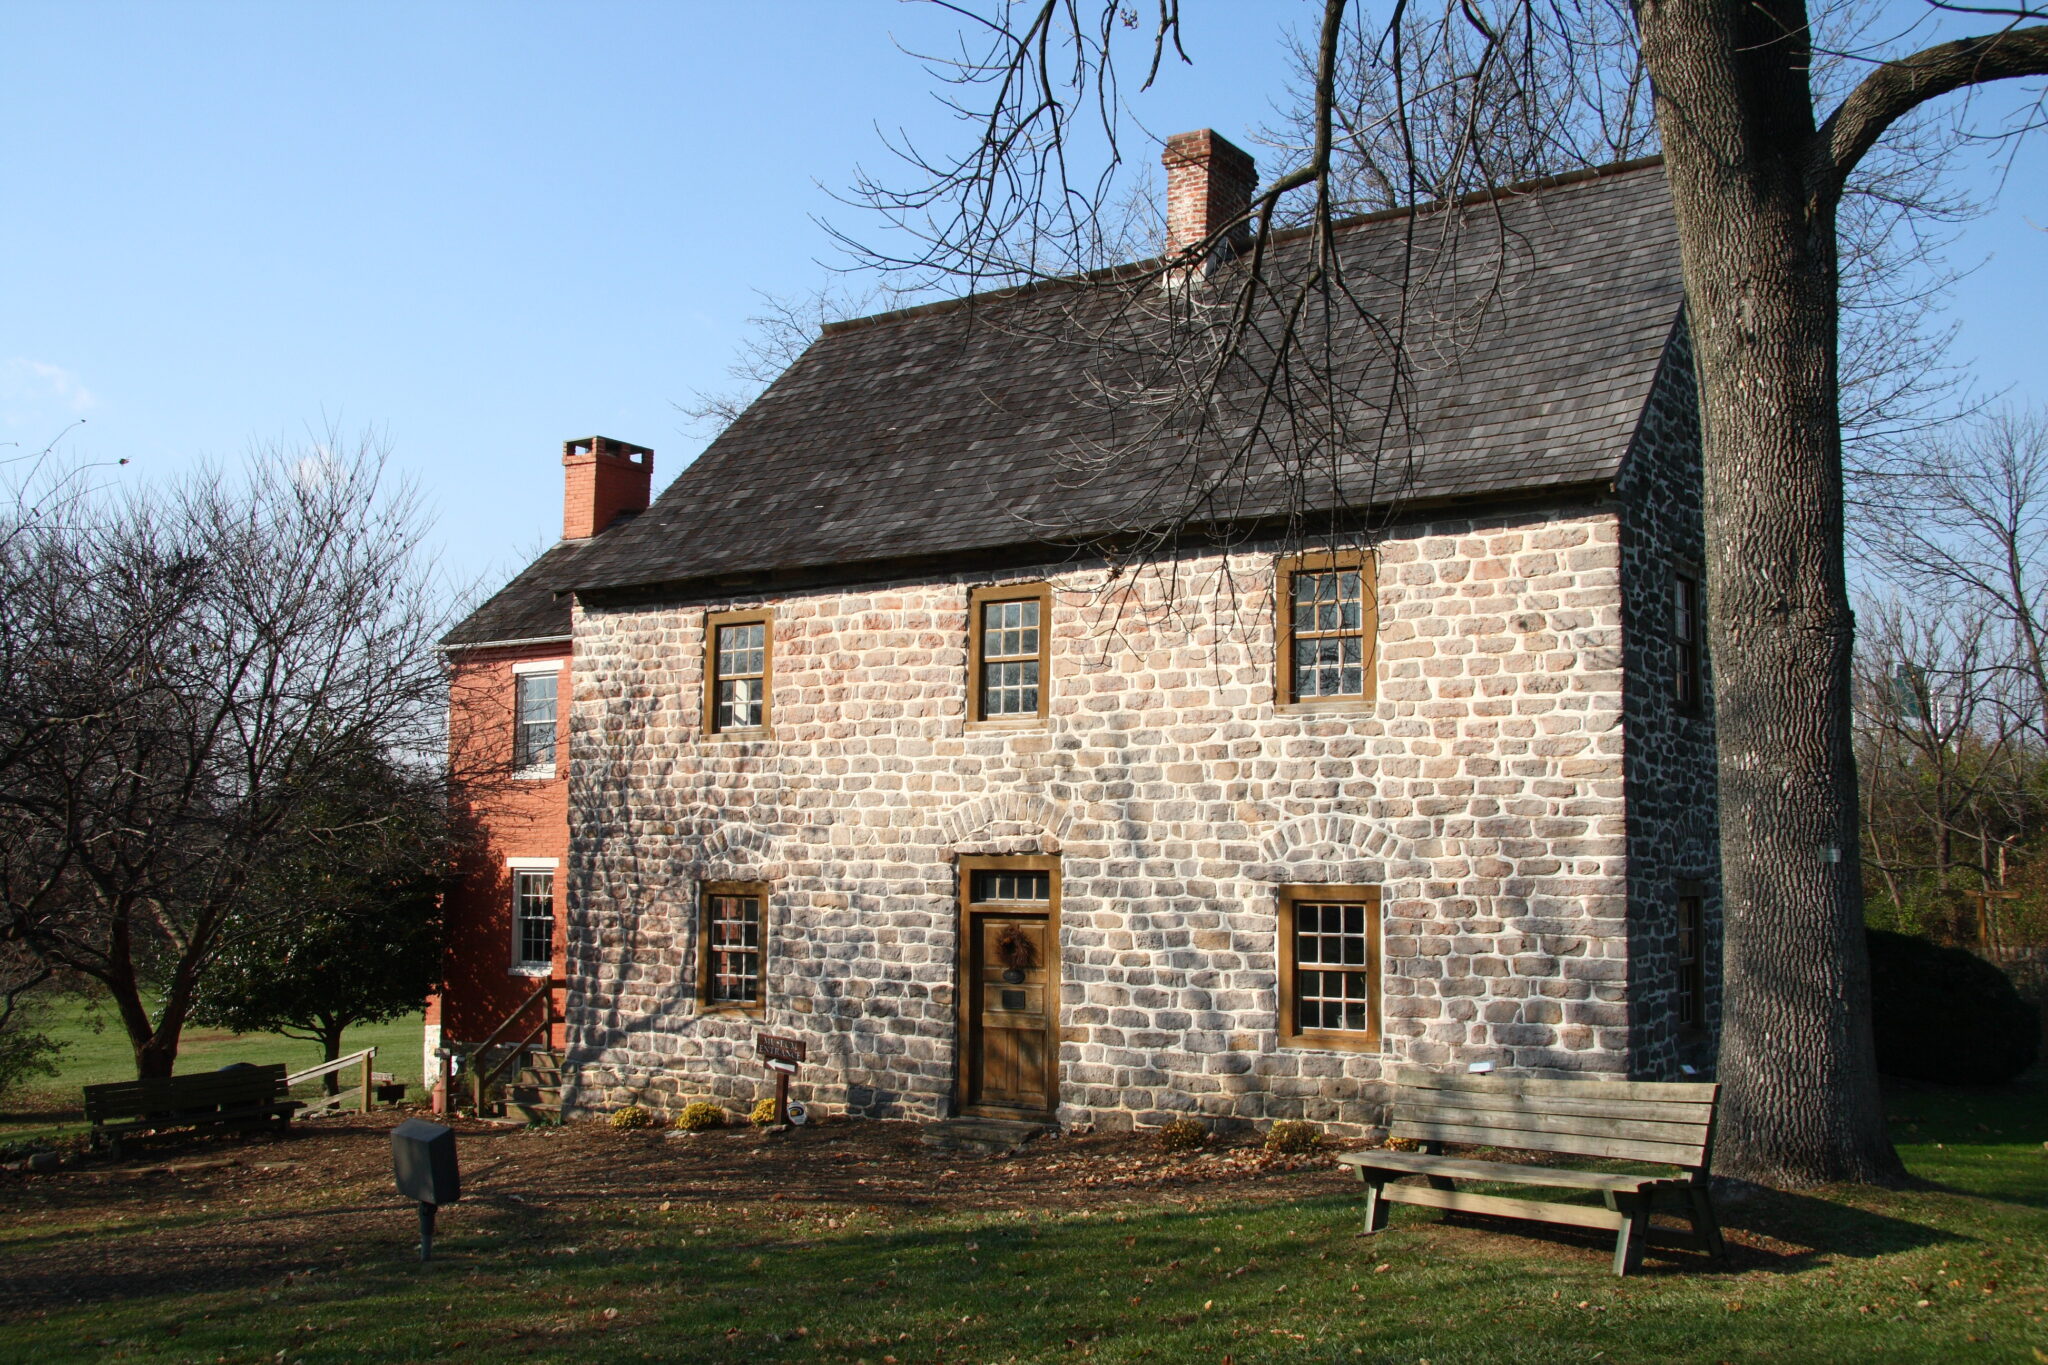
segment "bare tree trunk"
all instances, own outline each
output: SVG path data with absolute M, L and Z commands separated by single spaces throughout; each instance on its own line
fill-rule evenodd
M 332 1062 L 340 1059 L 344 1032 L 347 1025 L 347 1020 L 338 1020 L 331 1016 L 321 1016 L 319 1023 L 319 1039 L 323 1052 L 323 1061 Z M 338 1073 L 330 1072 L 325 1077 L 325 1094 L 332 1095 L 338 1093 L 339 1087 Z
M 1719 755 L 1724 924 L 1721 1172 L 1773 1184 L 1897 1180 L 1904 1172 L 1886 1134 L 1877 1088 L 1863 932 L 1851 698 L 1853 623 L 1844 573 L 1840 428 L 1837 408 L 1834 186 L 1817 182 L 1802 12 L 1784 4 L 1741 9 L 1707 0 L 1640 0 L 1637 11 L 1676 208 L 1704 427 L 1711 636 Z

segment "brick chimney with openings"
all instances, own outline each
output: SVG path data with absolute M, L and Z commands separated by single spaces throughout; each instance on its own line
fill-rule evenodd
M 608 438 L 593 437 L 565 442 L 562 461 L 565 471 L 564 538 L 572 540 L 591 537 L 606 529 L 622 514 L 644 511 L 650 504 L 653 450 Z
M 1167 171 L 1166 218 L 1166 255 L 1175 258 L 1248 211 L 1257 183 L 1256 164 L 1250 155 L 1210 129 L 1175 134 L 1167 139 L 1162 158 Z M 1249 245 L 1251 232 L 1248 222 L 1231 227 L 1223 243 L 1202 263 L 1205 268 Z

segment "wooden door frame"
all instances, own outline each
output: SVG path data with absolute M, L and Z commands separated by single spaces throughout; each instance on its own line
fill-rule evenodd
M 1050 898 L 1044 905 L 1049 949 L 1046 986 L 1048 1059 L 1045 1107 L 1038 1113 L 1004 1105 L 971 1104 L 974 1113 L 1008 1117 L 1052 1117 L 1058 1110 L 1061 1081 L 1060 1044 L 1060 990 L 1062 953 L 1060 948 L 1061 860 L 1057 855 L 960 855 L 956 860 L 957 893 L 956 1018 L 955 1114 L 968 1114 L 978 1035 L 976 1018 L 979 996 L 975 957 L 977 912 L 971 899 L 973 873 L 980 871 L 1032 870 L 1049 872 Z M 1031 903 L 995 903 L 983 913 L 994 915 L 1040 914 Z

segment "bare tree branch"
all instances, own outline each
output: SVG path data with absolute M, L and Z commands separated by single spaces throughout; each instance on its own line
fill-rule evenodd
M 2048 26 L 2017 28 L 1940 44 L 1903 58 L 1886 61 L 1860 83 L 1825 122 L 1820 131 L 1830 177 L 1820 187 L 1824 193 L 1836 195 L 1861 160 L 1894 123 L 1924 103 L 1957 90 L 2005 79 L 2048 75 Z M 2016 17 L 2040 17 L 2020 11 Z

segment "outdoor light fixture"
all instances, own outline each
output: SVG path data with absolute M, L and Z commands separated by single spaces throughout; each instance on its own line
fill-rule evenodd
M 1468 1072 L 1476 1074 L 1490 1073 L 1495 1070 L 1495 1063 L 1491 1061 L 1480 1061 L 1468 1064 Z
M 413 1118 L 397 1126 L 391 1133 L 395 1180 L 400 1195 L 417 1201 L 420 1227 L 420 1261 L 430 1261 L 436 1207 L 459 1201 L 460 1191 L 454 1130 L 447 1126 Z

